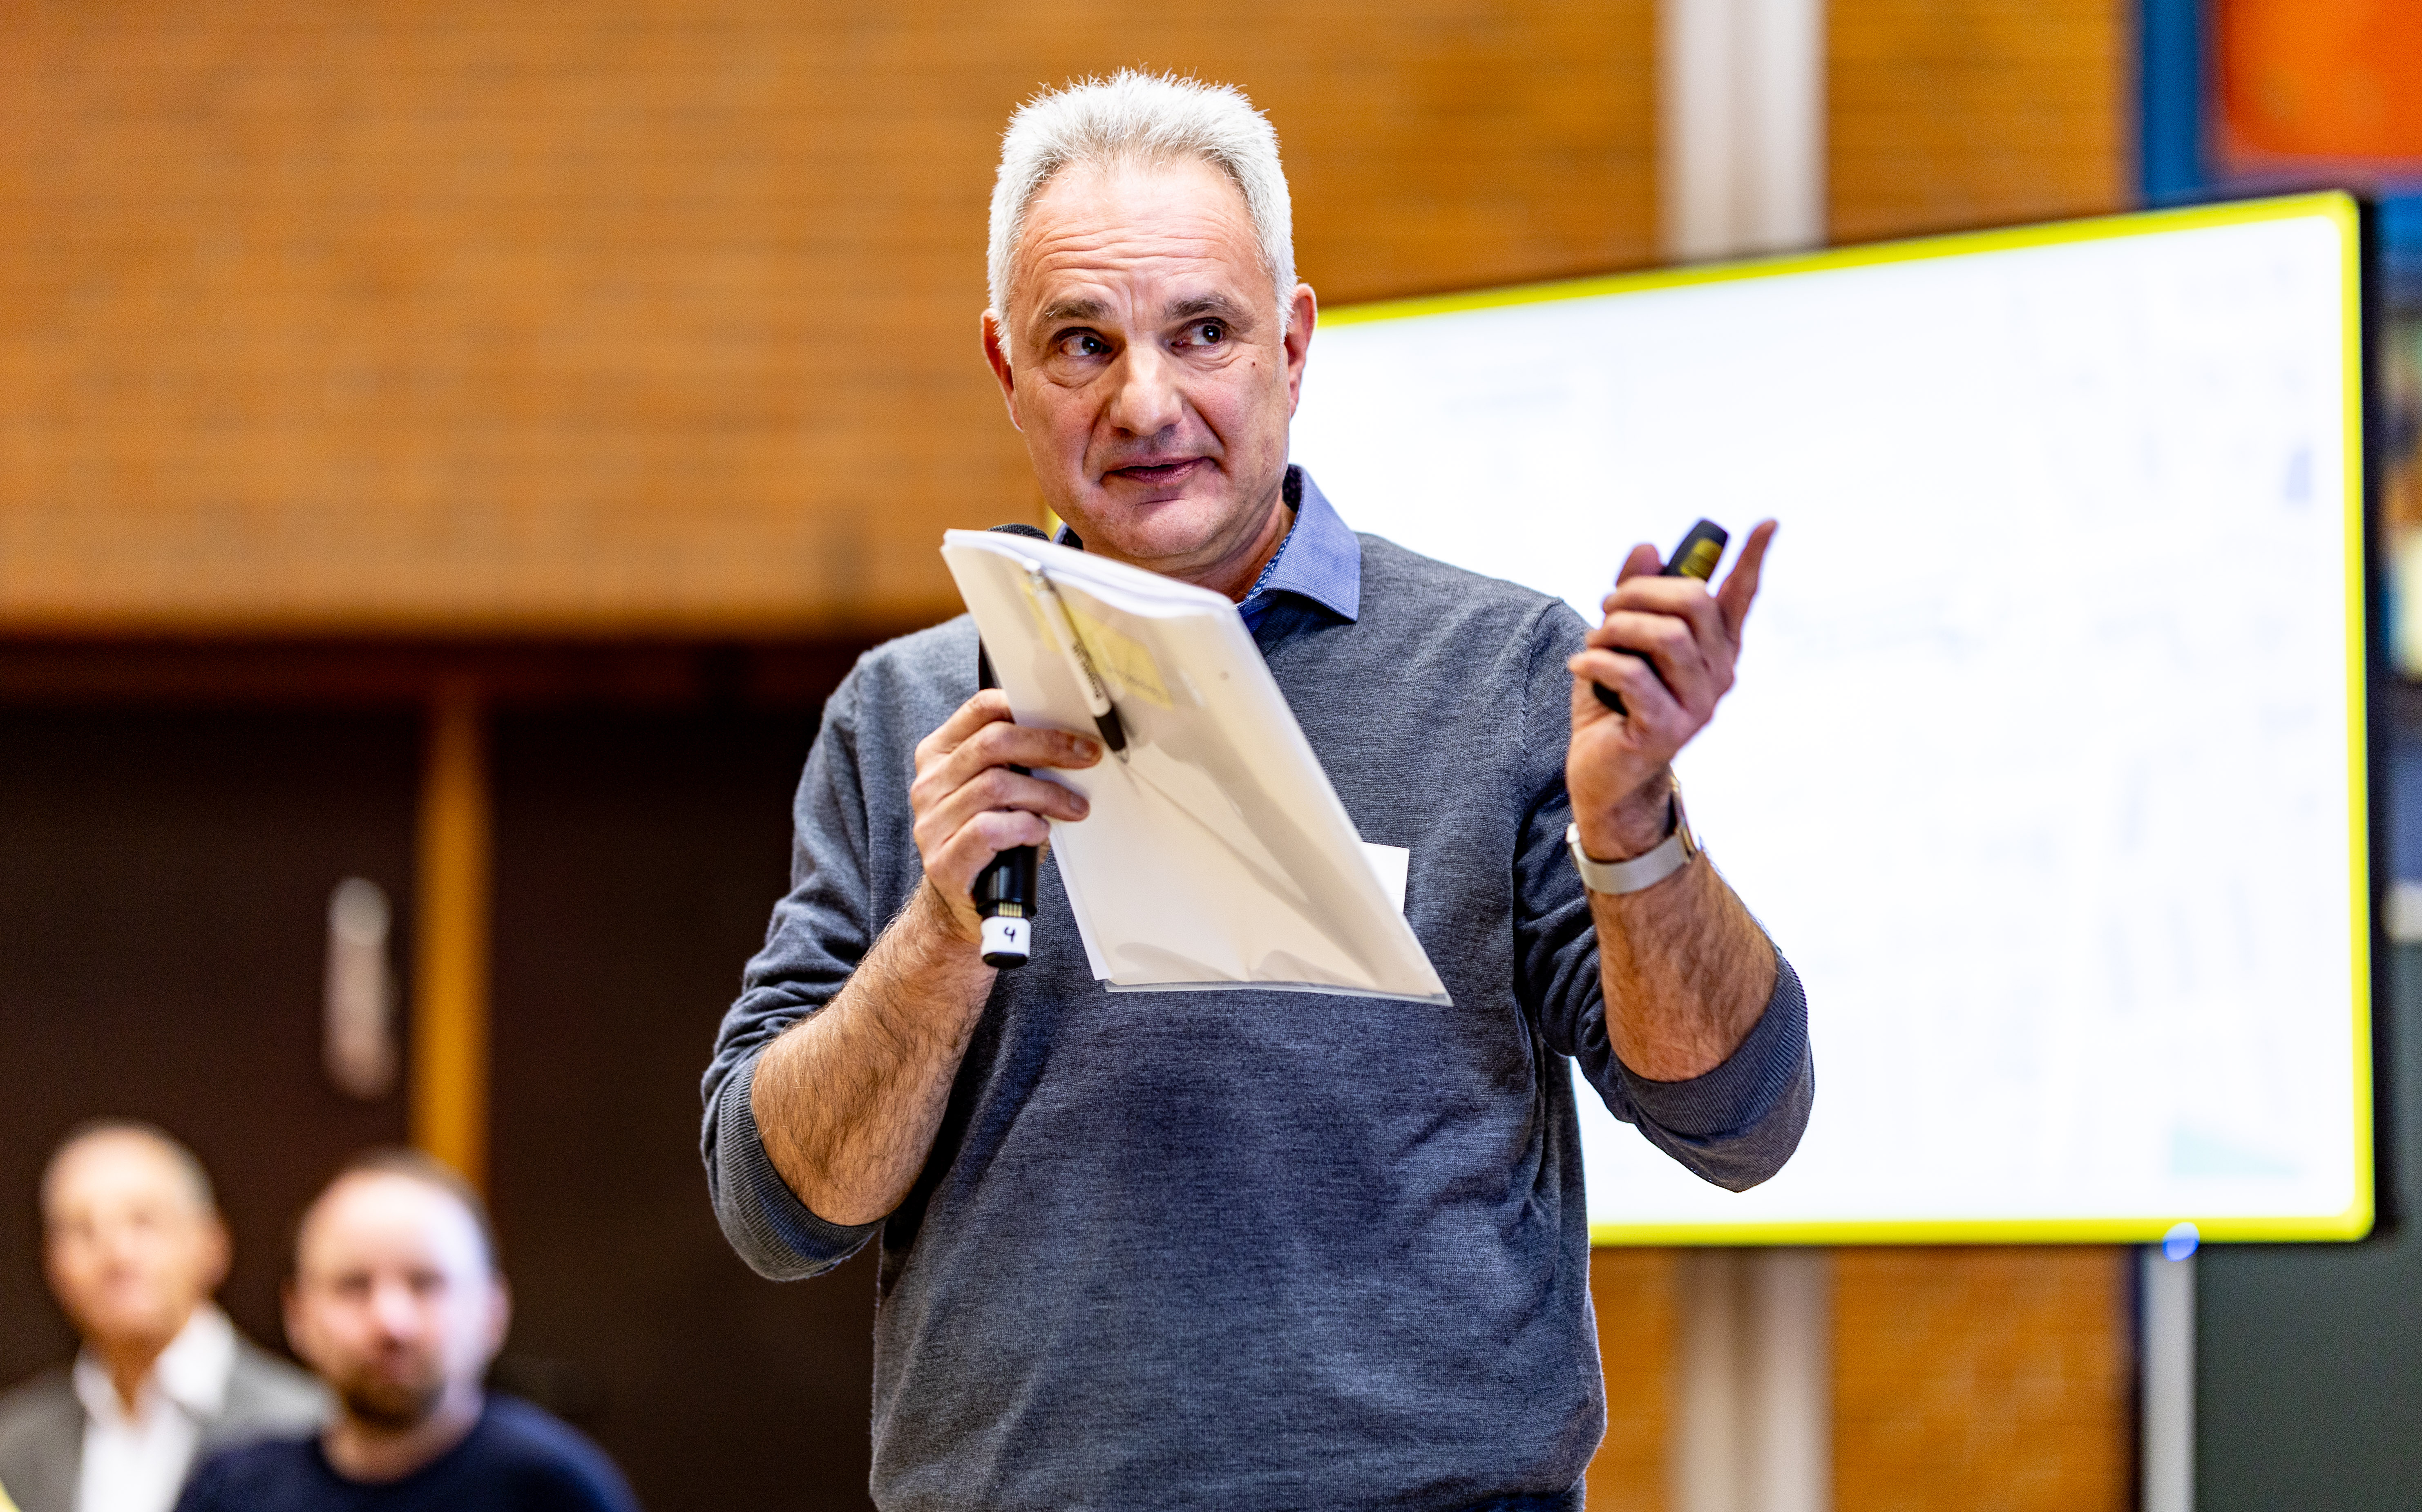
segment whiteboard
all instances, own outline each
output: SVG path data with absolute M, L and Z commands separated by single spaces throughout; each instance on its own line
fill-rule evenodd
M 2357 216 L 2332 194 L 1922 241 L 1788 260 L 1348 309 L 1325 315 L 1314 338 L 1291 447 L 1351 527 L 1567 600 L 1594 624 L 1615 566 L 1640 540 L 1668 550 L 1702 514 L 1743 536 L 1757 518 L 1781 520 L 1732 695 L 1676 764 L 1706 849 L 1799 969 L 1809 996 L 1818 1089 L 1806 1140 L 1782 1174 L 1744 1195 L 1704 1185 L 1659 1154 L 1578 1081 L 1592 1235 L 1601 1243 L 2150 1240 L 2187 1221 L 2206 1238 L 2352 1238 L 2372 1222 Z

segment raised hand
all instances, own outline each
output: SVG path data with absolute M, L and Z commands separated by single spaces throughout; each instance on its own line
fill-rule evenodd
M 1732 569 L 1716 591 L 1691 577 L 1659 575 L 1661 561 L 1653 545 L 1635 545 L 1602 606 L 1604 618 L 1567 666 L 1574 678 L 1566 780 L 1584 848 L 1598 859 L 1621 859 L 1654 847 L 1665 834 L 1667 774 L 1672 759 L 1707 723 L 1733 683 L 1745 621 L 1756 594 L 1762 564 L 1777 523 L 1767 519 L 1753 528 Z M 1593 682 L 1619 693 L 1626 710 L 1618 715 L 1594 695 Z

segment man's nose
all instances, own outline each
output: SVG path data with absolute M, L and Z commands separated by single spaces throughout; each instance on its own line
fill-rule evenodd
M 112 1224 L 100 1229 L 95 1236 L 95 1251 L 106 1265 L 115 1269 L 131 1268 L 139 1258 L 142 1251 L 141 1237 L 131 1225 Z
M 1173 427 L 1183 416 L 1183 405 L 1176 384 L 1177 374 L 1167 354 L 1150 342 L 1133 342 L 1127 347 L 1112 378 L 1116 386 L 1107 417 L 1121 431 L 1133 435 L 1150 437 Z
M 410 1337 L 419 1331 L 420 1311 L 412 1288 L 400 1283 L 385 1283 L 373 1288 L 370 1299 L 372 1320 L 383 1332 L 392 1336 Z

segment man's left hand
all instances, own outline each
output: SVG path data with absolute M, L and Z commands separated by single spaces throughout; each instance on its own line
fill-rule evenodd
M 1744 624 L 1756 592 L 1762 561 L 1777 525 L 1769 519 L 1754 527 L 1729 574 L 1715 592 L 1690 576 L 1660 576 L 1661 561 L 1653 544 L 1635 545 L 1603 605 L 1604 618 L 1567 666 L 1574 676 L 1566 780 L 1585 852 L 1605 861 L 1628 858 L 1652 849 L 1668 832 L 1669 762 L 1707 723 L 1732 684 Z M 1596 697 L 1593 682 L 1620 694 L 1626 712 L 1617 715 Z

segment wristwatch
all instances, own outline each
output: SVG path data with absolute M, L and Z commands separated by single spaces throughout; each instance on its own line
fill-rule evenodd
M 1589 890 L 1614 896 L 1639 891 L 1653 886 L 1688 865 L 1701 851 L 1687 817 L 1677 780 L 1669 796 L 1671 827 L 1664 841 L 1645 853 L 1622 861 L 1601 861 L 1589 857 L 1582 846 L 1578 823 L 1568 825 L 1566 839 L 1573 864 Z

